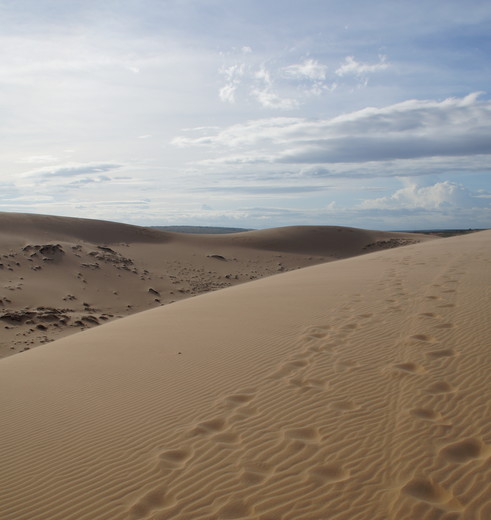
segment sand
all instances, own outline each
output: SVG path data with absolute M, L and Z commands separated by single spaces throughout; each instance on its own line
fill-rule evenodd
M 164 305 L 200 294 L 258 279 L 278 273 L 387 248 L 429 240 L 425 235 L 384 232 L 325 226 L 291 227 L 227 235 L 185 235 L 111 222 L 29 214 L 0 213 L 0 357 L 11 355 L 137 312 Z
M 0 518 L 7 520 L 185 519 L 336 520 L 483 520 L 491 518 L 491 417 L 489 288 L 491 280 L 491 230 L 464 236 L 431 241 L 309 267 L 194 297 L 133 315 L 0 360 L 0 415 L 3 421 L 0 448 Z

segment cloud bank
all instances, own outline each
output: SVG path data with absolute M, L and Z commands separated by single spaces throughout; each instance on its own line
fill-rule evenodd
M 310 164 L 365 163 L 440 157 L 486 156 L 491 154 L 491 101 L 479 101 L 479 93 L 473 93 L 461 98 L 448 98 L 442 101 L 430 100 L 411 100 L 380 108 L 367 108 L 328 119 L 315 119 L 278 117 L 250 121 L 244 124 L 235 125 L 197 137 L 177 136 L 172 143 L 183 148 L 197 146 L 222 151 L 210 160 L 215 164 L 279 163 L 288 164 Z

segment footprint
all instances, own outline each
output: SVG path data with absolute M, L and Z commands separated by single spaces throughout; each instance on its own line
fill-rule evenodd
M 439 308 L 450 308 L 455 307 L 455 304 L 454 304 L 448 303 L 450 304 L 446 304 L 438 305 Z
M 176 499 L 170 494 L 166 492 L 166 487 L 162 486 L 149 492 L 145 495 L 135 504 L 129 509 L 130 517 L 134 520 L 146 517 L 151 512 L 157 509 L 161 509 L 172 506 L 176 503 Z
M 463 463 L 473 459 L 479 458 L 489 451 L 483 442 L 475 438 L 470 438 L 468 439 L 445 446 L 440 452 L 441 455 L 453 462 Z
M 452 349 L 440 349 L 442 350 L 438 350 L 427 352 L 427 354 L 426 354 L 428 357 L 437 358 L 451 357 L 456 355 L 456 352 Z
M 427 503 L 441 505 L 445 505 L 447 509 L 454 510 L 458 510 L 462 507 L 458 500 L 440 485 L 431 479 L 421 478 L 415 478 L 407 483 L 402 489 L 402 492 L 412 497 Z
M 242 420 L 255 415 L 258 413 L 258 409 L 253 406 L 242 406 L 236 410 L 235 414 L 231 416 L 232 421 L 233 420 Z
M 328 325 L 325 326 L 308 328 L 304 333 L 307 338 L 311 337 L 313 338 L 320 339 L 325 337 L 328 333 L 328 331 L 332 328 Z
M 354 402 L 355 401 L 348 399 L 344 399 L 346 400 L 340 400 L 332 403 L 331 406 L 333 408 L 342 411 L 352 411 L 357 410 L 361 408 L 362 407 Z
M 216 418 L 209 421 L 206 421 L 198 424 L 191 432 L 192 435 L 203 435 L 216 433 L 224 430 L 226 425 L 226 421 L 222 418 Z
M 319 333 L 310 333 L 307 337 L 307 338 L 322 339 L 326 337 L 327 335 L 327 333 L 317 332 Z
M 430 312 L 425 312 L 418 315 L 421 317 L 427 317 L 436 318 L 437 316 L 437 314 Z
M 346 480 L 350 477 L 349 472 L 340 465 L 336 464 L 328 464 L 326 465 L 318 466 L 308 470 L 312 477 L 325 483 L 338 482 Z
M 311 392 L 313 391 L 318 392 L 326 390 L 329 386 L 329 383 L 324 381 L 315 379 L 316 380 L 311 380 L 291 379 L 290 383 L 298 388 L 300 392 Z
M 335 352 L 337 349 L 338 345 L 339 344 L 335 342 L 331 342 L 329 343 L 325 343 L 323 346 L 323 350 L 330 352 Z
M 438 422 L 442 420 L 443 416 L 438 412 L 431 409 L 421 408 L 416 408 L 411 410 L 410 409 L 410 414 L 421 419 L 434 422 Z
M 308 365 L 308 362 L 304 360 L 294 360 L 296 361 L 292 361 L 285 364 L 284 367 L 285 368 L 293 370 L 297 369 L 302 368 Z
M 395 368 L 402 371 L 410 373 L 422 374 L 426 372 L 426 370 L 421 366 L 415 363 L 409 362 L 405 362 L 407 363 L 401 363 L 394 365 L 394 369 Z
M 319 379 L 310 379 L 305 381 L 305 383 L 307 387 L 321 390 L 325 390 L 329 387 L 329 383 L 326 381 Z
M 213 436 L 212 439 L 216 442 L 222 444 L 232 444 L 237 443 L 239 439 L 239 435 L 237 433 L 233 432 L 222 432 L 224 433 L 219 433 Z
M 369 318 L 373 316 L 373 314 L 371 313 L 365 313 L 358 315 L 358 317 L 363 318 Z
M 319 438 L 319 434 L 316 428 L 307 427 L 303 428 L 299 428 L 285 431 L 284 436 L 290 439 L 303 441 L 310 442 L 316 442 Z
M 273 472 L 272 468 L 268 464 L 259 462 L 246 462 L 243 466 L 240 477 L 243 482 L 248 485 L 252 485 L 260 483 L 267 479 Z
M 319 345 L 311 345 L 313 346 L 308 346 L 306 350 L 306 354 L 309 355 L 309 354 L 323 352 L 321 351 L 325 350 L 323 346 Z
M 165 468 L 169 467 L 179 467 L 183 466 L 186 461 L 190 458 L 191 452 L 187 450 L 183 449 L 177 449 L 173 450 L 169 450 L 159 455 L 160 463 L 161 467 Z
M 410 336 L 412 337 L 410 338 L 413 339 L 417 341 L 433 343 L 437 343 L 438 341 L 436 338 L 430 335 L 426 334 L 418 334 Z
M 342 329 L 347 330 L 354 330 L 358 328 L 359 327 L 357 323 L 348 323 L 342 327 Z
M 437 325 L 436 328 L 443 329 L 447 329 L 454 328 L 454 327 L 453 323 L 442 323 L 444 324 Z
M 433 394 L 438 394 L 449 393 L 454 391 L 454 388 L 446 382 L 444 381 L 440 381 L 435 383 L 434 383 L 427 388 L 426 392 Z
M 306 367 L 308 364 L 308 362 L 304 360 L 295 360 L 297 361 L 292 361 L 282 364 L 278 369 L 271 377 L 274 379 L 278 379 L 287 376 L 293 372 L 297 371 L 298 369 Z
M 238 406 L 239 406 L 250 401 L 254 398 L 254 395 L 244 394 L 235 394 L 225 398 L 225 402 L 231 406 L 231 407 Z
M 246 485 L 254 485 L 262 483 L 265 480 L 266 476 L 260 473 L 255 472 L 251 471 L 243 471 L 240 476 L 241 481 Z
M 359 362 L 355 360 L 345 360 L 337 362 L 336 365 L 336 370 L 340 372 L 345 372 L 356 367 L 357 367 L 361 366 Z
M 241 500 L 231 500 L 217 511 L 217 515 L 216 518 L 220 518 L 222 520 L 229 520 L 247 517 L 251 514 L 251 507 L 246 504 Z

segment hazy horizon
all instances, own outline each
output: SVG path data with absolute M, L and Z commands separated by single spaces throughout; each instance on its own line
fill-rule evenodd
M 102 219 L 148 226 L 208 226 L 258 229 L 291 225 L 336 225 L 385 230 L 491 228 L 490 154 L 491 150 L 490 46 L 491 5 L 483 1 L 388 2 L 352 2 L 316 1 L 288 4 L 210 0 L 76 1 L 22 0 L 0 4 L 2 63 L 0 113 L 3 123 L 0 186 L 0 210 Z

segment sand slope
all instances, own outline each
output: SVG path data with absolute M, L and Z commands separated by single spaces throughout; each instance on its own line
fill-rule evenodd
M 112 222 L 30 214 L 0 213 L 0 357 L 11 355 L 124 316 L 204 293 L 286 271 L 390 247 L 428 240 L 427 236 L 324 226 L 291 227 L 222 236 L 183 235 Z
M 3 436 L 0 445 L 0 518 L 7 520 L 60 519 L 210 519 L 483 520 L 491 518 L 491 417 L 489 288 L 491 280 L 491 231 L 372 254 L 303 269 L 197 297 L 135 315 L 0 361 L 0 412 Z

